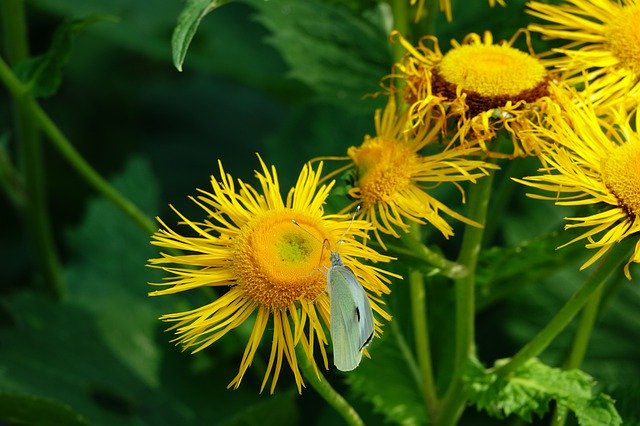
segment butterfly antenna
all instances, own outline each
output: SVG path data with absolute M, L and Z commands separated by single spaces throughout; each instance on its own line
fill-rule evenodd
M 322 244 L 323 248 L 321 252 L 320 259 L 322 260 L 324 253 L 324 249 L 326 248 L 330 251 L 331 251 L 330 244 L 327 238 L 323 241 L 319 241 L 321 240 L 315 235 L 298 223 L 294 218 L 290 221 L 295 225 L 297 226 L 308 234 L 314 239 Z
M 352 216 L 352 218 L 348 226 L 348 227 L 343 233 L 339 241 L 343 241 L 343 237 L 350 231 L 352 225 L 355 220 L 355 218 L 361 208 L 361 206 L 359 205 L 357 206 L 356 206 L 355 210 Z

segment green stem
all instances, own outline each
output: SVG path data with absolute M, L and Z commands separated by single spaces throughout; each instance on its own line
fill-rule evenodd
M 422 386 L 422 380 L 420 370 L 414 357 L 414 353 L 408 344 L 397 321 L 390 321 L 389 326 L 391 329 L 391 334 L 393 335 L 397 345 L 410 371 L 417 388 L 419 390 Z
M 433 374 L 431 353 L 425 292 L 425 283 L 422 275 L 419 271 L 413 270 L 409 272 L 409 278 L 414 335 L 417 357 L 421 373 L 421 385 L 424 395 L 424 402 L 428 417 L 431 420 L 437 418 L 437 412 L 439 403 Z
M 605 286 L 601 284 L 594 292 L 588 300 L 582 311 L 578 327 L 574 336 L 570 352 L 564 366 L 565 369 L 576 369 L 580 368 L 585 356 L 590 338 L 598 315 L 601 301 Z M 556 408 L 555 413 L 552 417 L 551 426 L 563 426 L 567 418 Z
M 24 180 L 24 186 L 26 197 L 26 203 L 22 212 L 32 240 L 37 268 L 43 275 L 48 289 L 55 297 L 62 298 L 65 292 L 65 288 L 60 268 L 51 225 L 48 213 L 48 206 L 45 186 L 44 167 L 41 139 L 29 107 L 29 96 L 14 96 L 14 133 L 19 159 L 19 168 Z M 28 58 L 28 47 L 26 21 L 23 0 L 3 0 L 0 4 L 0 13 L 2 17 L 3 37 L 5 41 L 5 49 L 10 62 L 14 64 Z M 2 65 L 8 69 L 7 65 L 2 61 Z
M 525 164 L 524 158 L 515 158 L 509 162 L 499 180 L 500 184 L 497 188 L 492 198 L 492 205 L 489 215 L 489 219 L 485 225 L 483 240 L 484 245 L 490 244 L 494 239 L 496 234 L 502 225 L 502 219 L 512 203 L 513 197 L 517 184 L 513 181 L 513 177 L 520 177 Z
M 321 397 L 339 413 L 348 425 L 357 426 L 361 426 L 365 424 L 353 407 L 330 385 L 326 379 L 318 369 L 314 368 L 303 349 L 301 344 L 296 345 L 296 354 L 300 368 L 304 377 L 311 385 Z
M 466 225 L 458 262 L 467 268 L 468 275 L 455 281 L 455 300 L 456 304 L 455 325 L 455 351 L 452 381 L 445 395 L 441 411 L 441 425 L 455 424 L 463 409 L 467 399 L 462 395 L 463 391 L 461 383 L 463 371 L 468 361 L 475 353 L 474 335 L 475 331 L 475 270 L 482 243 L 483 233 L 483 228 Z M 490 175 L 481 179 L 469 189 L 469 218 L 481 224 L 485 224 L 493 180 L 493 172 Z
M 539 355 L 565 328 L 593 295 L 597 293 L 611 275 L 615 271 L 630 257 L 633 252 L 637 239 L 627 238 L 613 247 L 605 258 L 600 261 L 597 268 L 581 287 L 567 302 L 550 322 L 527 344 L 506 363 L 495 370 L 499 374 L 505 376 L 519 368 L 530 359 Z
M 24 98 L 25 104 L 29 111 L 41 129 L 48 137 L 58 151 L 83 178 L 106 198 L 119 208 L 146 232 L 151 234 L 157 230 L 156 224 L 143 213 L 128 199 L 111 186 L 108 181 L 101 177 L 82 157 L 37 102 L 30 96 L 26 94 L 28 89 L 15 77 L 4 61 L 0 57 L 0 78 L 16 98 Z
M 399 32 L 403 36 L 408 39 L 410 39 L 410 20 L 409 1 L 405 0 L 390 0 L 390 5 L 392 9 L 393 21 L 393 29 Z M 393 58 L 396 62 L 402 59 L 404 55 L 404 50 L 399 43 L 393 43 Z
M 389 249 L 403 255 L 418 259 L 436 268 L 438 272 L 447 277 L 453 279 L 463 278 L 468 275 L 468 271 L 465 266 L 447 259 L 440 254 L 429 249 L 415 237 L 415 233 L 410 232 L 408 233 L 401 233 L 401 241 L 407 248 L 406 250 L 393 246 L 389 246 Z

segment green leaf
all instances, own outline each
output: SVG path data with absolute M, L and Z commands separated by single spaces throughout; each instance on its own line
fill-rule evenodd
M 492 372 L 488 372 L 477 362 L 470 363 L 465 376 L 465 388 L 471 400 L 480 410 L 484 410 L 493 417 L 502 418 L 514 414 L 530 422 L 534 414 L 540 417 L 549 410 L 550 401 L 555 401 L 559 409 L 573 411 L 580 425 L 621 425 L 622 421 L 614 406 L 612 399 L 605 394 L 594 394 L 595 381 L 591 376 L 579 370 L 563 370 L 547 366 L 537 359 L 531 359 L 523 366 L 507 377 L 499 376 Z M 501 365 L 506 360 L 498 360 L 496 366 Z
M 292 390 L 273 395 L 265 400 L 247 408 L 231 418 L 221 423 L 222 426 L 275 426 L 299 424 L 298 411 L 292 408 L 295 404 L 297 393 Z
M 413 361 L 405 358 L 400 347 L 405 338 L 394 333 L 400 333 L 399 328 L 386 327 L 381 339 L 374 339 L 369 348 L 371 359 L 364 358 L 358 368 L 346 376 L 346 380 L 354 393 L 373 404 L 374 410 L 385 416 L 387 420 L 397 424 L 409 426 L 426 424 L 426 420 L 421 389 L 419 388 L 416 370 L 411 368 Z
M 27 395 L 8 393 L 0 393 L 0 419 L 7 421 L 11 424 L 23 424 L 27 425 L 36 424 L 43 426 L 75 426 L 88 425 L 85 419 L 67 406 L 51 400 Z
M 42 55 L 25 60 L 19 64 L 16 71 L 22 80 L 27 82 L 31 87 L 31 93 L 36 97 L 45 97 L 53 95 L 58 89 L 62 80 L 62 70 L 64 66 L 68 61 L 75 37 L 90 25 L 105 21 L 116 22 L 118 19 L 112 16 L 101 15 L 99 16 L 92 16 L 82 19 L 72 20 L 61 25 L 54 34 L 50 49 Z
M 313 89 L 320 100 L 345 107 L 366 108 L 372 109 L 370 100 L 366 103 L 362 101 L 363 96 L 381 91 L 378 83 L 384 76 L 390 73 L 392 60 L 384 22 L 384 8 L 380 6 L 367 14 L 357 15 L 352 11 L 341 5 L 331 5 L 315 0 L 304 1 L 294 0 L 246 0 L 259 11 L 258 20 L 273 33 L 266 40 L 278 49 L 290 68 L 290 76 L 303 82 Z
M 519 291 L 524 287 L 538 283 L 571 264 L 584 257 L 584 248 L 578 244 L 573 244 L 560 250 L 556 249 L 568 240 L 573 233 L 565 231 L 566 232 L 551 232 L 535 238 L 523 241 L 516 246 L 504 247 L 494 247 L 481 251 L 477 275 L 478 309 L 482 309 Z
M 182 67 L 189 47 L 202 19 L 209 13 L 215 9 L 231 1 L 229 0 L 187 0 L 186 4 L 178 17 L 176 26 L 173 32 L 171 43 L 174 66 L 180 71 L 182 71 Z

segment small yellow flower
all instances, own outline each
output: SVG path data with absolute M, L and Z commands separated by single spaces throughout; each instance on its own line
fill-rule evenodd
M 283 201 L 275 168 L 268 169 L 260 159 L 261 172 L 255 172 L 260 185 L 260 191 L 241 181 L 235 185 L 231 176 L 225 173 L 219 162 L 220 180 L 211 179 L 212 190 L 191 198 L 208 217 L 202 222 L 192 221 L 174 209 L 188 233 L 177 232 L 158 219 L 162 228 L 153 235 L 152 245 L 183 251 L 185 254 L 166 254 L 149 261 L 149 265 L 160 268 L 172 275 L 161 285 L 167 288 L 149 293 L 154 296 L 170 294 L 205 287 L 216 289 L 219 296 L 204 306 L 192 310 L 164 315 L 160 319 L 176 323 L 170 328 L 176 332 L 176 341 L 194 352 L 204 349 L 244 322 L 253 319 L 253 328 L 237 373 L 229 385 L 237 388 L 251 363 L 265 334 L 272 334 L 269 360 L 261 391 L 272 374 L 271 390 L 273 394 L 284 360 L 293 372 L 299 392 L 303 384 L 294 347 L 300 343 L 315 369 L 313 353 L 317 341 L 326 369 L 328 364 L 325 348 L 327 341 L 322 323 L 329 325 L 329 300 L 325 291 L 326 277 L 323 271 L 330 266 L 329 254 L 323 244 L 325 240 L 340 253 L 344 262 L 355 274 L 371 299 L 372 309 L 385 319 L 391 319 L 381 307 L 380 294 L 389 292 L 384 271 L 359 262 L 356 258 L 365 258 L 373 262 L 390 260 L 355 240 L 366 238 L 365 230 L 371 226 L 365 222 L 345 220 L 345 215 L 324 215 L 323 205 L 333 183 L 318 186 L 322 164 L 314 171 L 308 164 L 303 168 L 296 184 Z
M 640 232 L 640 136 L 630 125 L 624 114 L 615 114 L 611 124 L 597 116 L 593 105 L 579 100 L 577 93 L 553 87 L 553 91 L 558 103 L 554 108 L 550 108 L 544 126 L 536 127 L 533 133 L 543 148 L 541 159 L 545 165 L 540 169 L 541 175 L 526 177 L 518 182 L 554 194 L 548 196 L 527 194 L 534 198 L 553 200 L 559 205 L 570 206 L 593 206 L 598 212 L 587 216 L 566 218 L 570 223 L 564 228 L 587 228 L 583 234 L 562 246 L 586 239 L 586 248 L 598 250 L 580 269 L 587 268 L 600 258 L 617 243 Z M 629 264 L 640 262 L 640 239 L 633 254 L 624 268 L 625 277 L 631 279 Z M 635 129 L 640 125 L 640 118 L 636 117 Z
M 411 128 L 408 113 L 398 113 L 392 97 L 383 112 L 377 110 L 375 116 L 376 137 L 366 136 L 362 145 L 350 147 L 347 152 L 350 163 L 333 173 L 338 173 L 348 170 L 354 170 L 356 180 L 348 195 L 355 201 L 343 211 L 351 211 L 357 205 L 361 206 L 358 216 L 373 224 L 376 237 L 383 246 L 379 232 L 399 237 L 397 230 L 409 231 L 408 222 L 422 223 L 429 222 L 447 237 L 453 235 L 453 228 L 439 215 L 443 212 L 452 217 L 472 225 L 482 226 L 451 209 L 428 193 L 443 183 L 451 182 L 465 195 L 458 182 L 473 181 L 489 174 L 488 169 L 495 169 L 495 165 L 465 157 L 482 154 L 480 148 L 452 148 L 430 155 L 421 155 L 420 151 L 429 144 L 436 142 L 439 131 L 437 126 L 424 125 L 415 130 Z
M 625 102 L 627 107 L 635 107 L 640 101 L 640 3 L 636 0 L 573 0 L 562 4 L 549 4 L 538 2 L 528 3 L 528 13 L 549 22 L 549 24 L 530 24 L 528 30 L 538 32 L 547 38 L 564 40 L 568 43 L 561 48 L 553 50 L 559 54 L 544 61 L 564 72 L 563 80 L 570 84 L 582 84 L 586 74 L 589 84 L 582 95 L 603 108 L 612 106 L 619 102 Z
M 548 84 L 550 77 L 545 67 L 537 57 L 512 47 L 518 33 L 512 40 L 494 44 L 491 33 L 486 32 L 483 38 L 476 34 L 468 34 L 461 43 L 452 42 L 453 48 L 443 56 L 436 37 L 426 37 L 417 46 L 413 46 L 400 36 L 400 41 L 408 52 L 403 61 L 394 66 L 395 71 L 392 77 L 398 77 L 402 80 L 405 99 L 410 106 L 410 112 L 414 126 L 420 126 L 425 117 L 433 115 L 437 123 L 452 141 L 457 141 L 464 146 L 479 144 L 489 155 L 505 157 L 525 156 L 536 153 L 536 148 L 518 137 L 519 133 L 530 128 L 532 123 L 546 107 L 548 100 Z M 512 137 L 513 153 L 508 154 L 499 153 L 487 146 L 502 128 Z

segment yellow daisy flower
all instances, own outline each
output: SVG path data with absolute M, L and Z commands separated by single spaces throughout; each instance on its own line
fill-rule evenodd
M 191 198 L 204 212 L 208 218 L 201 222 L 192 221 L 174 209 L 187 233 L 177 232 L 158 218 L 162 228 L 152 236 L 152 244 L 165 248 L 181 250 L 184 254 L 166 254 L 149 261 L 149 265 L 160 268 L 172 275 L 159 285 L 168 287 L 149 294 L 154 296 L 171 294 L 203 287 L 215 288 L 218 296 L 208 304 L 185 312 L 166 314 L 160 319 L 176 323 L 170 329 L 176 332 L 176 340 L 185 348 L 197 352 L 211 345 L 235 328 L 252 319 L 253 327 L 236 376 L 228 386 L 237 388 L 254 357 L 267 328 L 271 331 L 271 352 L 261 391 L 272 375 L 271 390 L 273 394 L 284 360 L 288 363 L 294 375 L 299 393 L 303 384 L 294 347 L 299 343 L 314 367 L 313 352 L 317 341 L 326 369 L 328 364 L 325 348 L 327 341 L 322 324 L 329 325 L 329 300 L 325 290 L 327 284 L 324 271 L 331 265 L 328 251 L 322 241 L 328 241 L 333 250 L 339 251 L 345 264 L 352 270 L 369 295 L 372 309 L 385 319 L 391 319 L 381 307 L 380 294 L 389 292 L 387 272 L 358 261 L 361 257 L 373 262 L 390 260 L 354 239 L 365 239 L 370 224 L 357 220 L 347 220 L 345 215 L 325 215 L 323 205 L 333 183 L 319 186 L 322 164 L 315 170 L 305 164 L 295 185 L 283 201 L 275 168 L 270 169 L 260 160 L 261 172 L 256 171 L 260 191 L 241 181 L 235 185 L 232 177 L 224 171 L 220 162 L 220 180 L 211 179 L 212 192 L 199 190 L 200 195 Z
M 518 137 L 518 133 L 531 127 L 531 122 L 537 118 L 547 103 L 549 74 L 538 58 L 512 47 L 518 33 L 511 40 L 494 44 L 491 33 L 486 32 L 483 37 L 476 34 L 468 34 L 460 44 L 452 40 L 453 48 L 443 55 L 440 49 L 437 38 L 429 36 L 424 38 L 415 47 L 395 31 L 407 52 L 403 61 L 394 65 L 392 77 L 401 79 L 405 99 L 410 106 L 410 113 L 415 126 L 421 125 L 425 118 L 432 115 L 436 118 L 436 122 L 453 142 L 458 141 L 464 146 L 479 144 L 489 155 L 503 157 L 525 156 L 536 153 L 536 148 Z M 512 138 L 513 150 L 511 154 L 500 153 L 487 146 L 488 141 L 494 141 L 497 131 L 505 129 Z
M 395 103 L 391 97 L 384 111 L 377 110 L 375 116 L 376 137 L 366 136 L 362 145 L 350 147 L 347 152 L 350 163 L 334 172 L 335 174 L 350 170 L 355 171 L 355 182 L 348 195 L 355 201 L 343 211 L 351 211 L 356 205 L 360 205 L 359 217 L 373 224 L 376 237 L 384 248 L 379 232 L 399 237 L 397 229 L 409 231 L 408 221 L 422 224 L 428 222 L 434 226 L 447 238 L 453 234 L 453 228 L 440 216 L 441 212 L 466 223 L 481 226 L 451 209 L 428 193 L 428 189 L 434 189 L 445 182 L 452 182 L 464 196 L 464 191 L 458 182 L 473 181 L 489 174 L 488 169 L 499 168 L 492 164 L 466 157 L 481 154 L 480 148 L 452 148 L 430 155 L 423 155 L 419 153 L 424 147 L 438 140 L 439 128 L 428 124 L 417 129 L 411 129 L 408 113 L 398 113 Z
M 545 125 L 536 127 L 533 133 L 544 147 L 541 156 L 544 166 L 540 169 L 541 175 L 526 177 L 518 182 L 554 194 L 549 196 L 528 194 L 530 197 L 555 201 L 557 205 L 574 206 L 592 205 L 598 210 L 592 215 L 566 218 L 570 222 L 564 228 L 585 228 L 586 232 L 562 246 L 586 239 L 586 248 L 598 250 L 582 265 L 581 269 L 587 268 L 600 258 L 617 243 L 640 232 L 640 139 L 640 135 L 634 131 L 623 114 L 615 114 L 611 125 L 597 116 L 592 104 L 579 100 L 577 93 L 563 92 L 561 88 L 552 88 L 559 105 L 548 111 Z M 640 263 L 640 239 L 632 256 L 624 268 L 625 276 L 630 279 L 629 263 Z M 640 125 L 640 118 L 636 116 L 635 129 Z
M 565 81 L 570 84 L 582 84 L 585 74 L 590 83 L 584 95 L 592 101 L 607 107 L 621 101 L 627 102 L 627 106 L 636 106 L 640 101 L 640 3 L 636 0 L 573 0 L 562 4 L 549 4 L 538 2 L 528 2 L 528 13 L 549 22 L 551 24 L 530 24 L 527 29 L 537 32 L 550 39 L 560 39 L 568 42 L 564 47 L 552 50 L 560 54 L 545 61 L 563 71 Z

